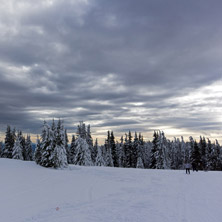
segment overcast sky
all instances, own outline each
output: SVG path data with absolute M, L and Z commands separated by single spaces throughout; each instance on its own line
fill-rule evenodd
M 222 2 L 218 0 L 137 0 L 18 0 L 0 0 L 0 128 L 3 137 L 7 123 L 27 133 L 40 133 L 43 120 L 50 120 L 54 118 L 62 118 L 70 133 L 74 133 L 76 124 L 81 120 L 91 124 L 93 137 L 106 137 L 106 130 L 113 130 L 117 137 L 129 130 L 141 132 L 150 140 L 153 129 L 159 129 L 164 130 L 167 136 L 193 135 L 197 136 L 202 135 L 220 139 L 222 132 L 222 61 Z

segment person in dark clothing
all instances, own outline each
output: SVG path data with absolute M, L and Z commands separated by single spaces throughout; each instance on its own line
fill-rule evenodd
M 186 174 L 190 174 L 190 167 L 191 167 L 190 163 L 185 163 Z

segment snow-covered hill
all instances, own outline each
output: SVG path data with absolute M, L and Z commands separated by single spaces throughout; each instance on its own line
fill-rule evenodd
M 0 221 L 7 222 L 28 222 L 32 221 L 41 222 L 121 222 L 138 222 L 217 222 L 221 221 L 222 217 L 221 205 L 222 201 L 222 172 L 191 172 L 191 175 L 186 175 L 184 171 L 153 170 L 133 169 L 123 169 L 103 167 L 90 167 L 70 166 L 69 169 L 61 170 L 48 169 L 38 166 L 33 162 L 27 162 L 16 160 L 0 159 Z

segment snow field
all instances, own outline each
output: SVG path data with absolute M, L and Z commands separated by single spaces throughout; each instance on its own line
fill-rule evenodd
M 217 222 L 221 221 L 222 213 L 220 205 L 222 201 L 222 172 L 193 172 L 189 175 L 185 175 L 185 171 L 161 170 L 127 169 L 103 167 L 86 167 L 70 165 L 68 169 L 62 170 L 49 169 L 41 167 L 32 162 L 26 162 L 18 160 L 0 159 L 0 176 L 1 180 L 0 187 L 0 212 L 1 217 L 0 221 L 9 222 L 90 222 L 138 222 Z

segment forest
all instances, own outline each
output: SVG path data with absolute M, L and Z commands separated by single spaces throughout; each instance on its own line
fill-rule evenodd
M 189 137 L 189 141 L 184 141 L 183 137 L 172 140 L 167 139 L 163 131 L 154 131 L 152 141 L 144 141 L 142 134 L 136 132 L 132 135 L 131 131 L 127 132 L 119 141 L 115 141 L 114 131 L 107 131 L 107 137 L 103 145 L 99 145 L 97 139 L 93 141 L 90 125 L 86 125 L 83 121 L 78 124 L 76 134 L 72 136 L 70 144 L 68 138 L 67 131 L 64 127 L 63 122 L 60 118 L 57 122 L 53 119 L 51 125 L 44 121 L 41 134 L 37 139 L 34 151 L 32 148 L 32 142 L 29 134 L 25 137 L 21 131 L 8 126 L 5 135 L 5 141 L 0 143 L 0 154 L 1 158 L 19 159 L 26 161 L 34 161 L 38 164 L 44 167 L 59 168 L 66 168 L 70 164 L 89 166 L 101 166 L 126 168 L 165 169 L 184 169 L 184 164 L 187 163 L 195 164 L 199 170 L 222 170 L 222 156 L 221 147 L 217 140 L 211 142 L 211 139 L 200 136 L 199 141 L 194 140 L 192 136 Z

